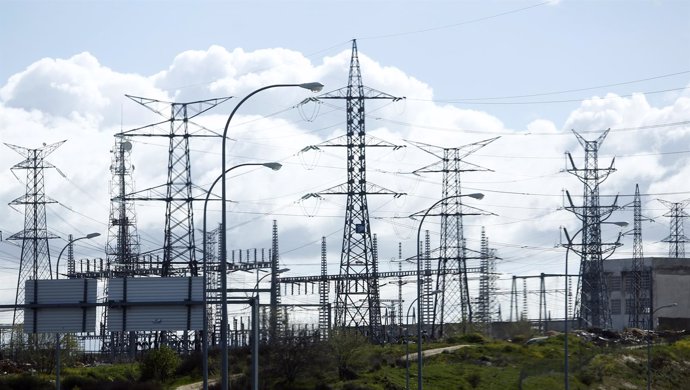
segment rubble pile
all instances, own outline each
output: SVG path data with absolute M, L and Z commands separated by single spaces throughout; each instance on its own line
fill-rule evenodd
M 646 343 L 649 337 L 654 342 L 661 340 L 668 343 L 673 342 L 690 333 L 685 330 L 677 331 L 667 330 L 651 331 L 635 328 L 628 328 L 622 331 L 606 330 L 595 328 L 590 328 L 586 330 L 575 330 L 571 332 L 584 341 L 592 342 L 596 345 L 609 345 L 613 344 L 630 345 L 636 345 Z

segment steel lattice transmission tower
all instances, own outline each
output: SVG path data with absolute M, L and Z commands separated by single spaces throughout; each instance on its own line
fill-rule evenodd
M 340 275 L 345 277 L 336 283 L 335 324 L 340 327 L 354 327 L 365 333 L 372 339 L 377 339 L 381 331 L 381 320 L 378 279 L 377 275 L 367 199 L 367 195 L 402 195 L 368 182 L 366 176 L 366 149 L 374 147 L 400 147 L 365 135 L 365 100 L 391 100 L 395 101 L 403 99 L 363 86 L 356 41 L 353 41 L 347 88 L 346 87 L 321 95 L 317 99 L 329 99 L 346 100 L 347 131 L 345 135 L 308 148 L 315 149 L 322 147 L 347 147 L 347 182 L 316 194 L 309 194 L 304 197 L 327 195 L 347 195 L 343 240 L 340 265 Z
M 688 217 L 688 215 L 685 211 L 685 209 L 690 202 L 690 198 L 681 202 L 671 202 L 659 199 L 657 200 L 670 210 L 664 216 L 670 217 L 671 221 L 670 228 L 670 235 L 661 241 L 669 243 L 669 257 L 674 258 L 685 258 L 685 248 L 684 244 L 689 240 L 684 234 L 684 218 Z
M 433 314 L 431 321 L 433 334 L 436 335 L 438 329 L 441 336 L 444 331 L 444 324 L 471 322 L 471 306 L 466 271 L 467 267 L 464 243 L 463 220 L 463 215 L 485 215 L 491 213 L 464 205 L 461 196 L 461 172 L 490 171 L 490 170 L 465 161 L 465 158 L 499 138 L 497 137 L 454 148 L 446 148 L 413 141 L 407 142 L 436 157 L 440 160 L 414 171 L 413 174 L 428 173 L 442 173 L 442 199 L 448 199 L 441 203 L 440 213 L 430 213 L 429 216 L 441 216 L 440 240 L 436 289 L 442 292 L 435 294 Z M 420 212 L 412 216 L 424 214 Z M 465 208 L 471 209 L 465 213 Z
M 641 201 L 638 184 L 636 184 L 634 200 L 633 201 L 634 220 L 633 227 L 633 248 L 632 279 L 632 306 L 629 311 L 629 327 L 647 329 L 648 317 L 646 311 L 649 307 L 649 295 L 647 289 L 643 288 L 643 278 L 649 278 L 648 271 L 645 269 L 642 240 L 642 212 Z
M 492 322 L 494 317 L 497 312 L 496 287 L 497 274 L 496 273 L 496 257 L 494 251 L 489 246 L 489 240 L 485 232 L 485 228 L 482 226 L 481 235 L 480 268 L 479 291 L 477 317 L 477 321 L 488 326 Z
M 163 262 L 160 276 L 198 275 L 195 249 L 193 211 L 192 202 L 196 199 L 193 193 L 194 186 L 192 182 L 189 141 L 190 137 L 218 137 L 218 134 L 189 134 L 189 124 L 191 119 L 230 99 L 229 97 L 183 103 L 167 102 L 147 98 L 125 95 L 132 100 L 167 119 L 157 124 L 145 126 L 120 133 L 116 136 L 125 136 L 164 137 L 169 139 L 167 173 L 166 184 L 127 195 L 124 199 L 129 201 L 144 200 L 164 201 L 166 205 L 163 253 Z M 140 133 L 141 130 L 153 128 L 169 122 L 169 131 L 165 133 Z M 150 193 L 160 193 L 160 196 L 139 196 Z M 186 267 L 175 267 L 176 263 L 186 264 Z M 164 194 L 159 190 L 165 188 Z
M 111 199 L 109 224 L 107 243 L 105 248 L 108 264 L 118 273 L 122 272 L 125 276 L 134 276 L 138 267 L 138 257 L 140 253 L 140 244 L 138 235 L 134 202 L 126 199 L 126 195 L 134 192 L 134 181 L 132 175 L 134 168 L 131 162 L 132 143 L 125 137 L 116 136 L 114 146 L 111 151 L 112 157 L 110 169 L 112 176 L 110 186 Z
M 580 316 L 590 326 L 604 328 L 611 328 L 611 317 L 606 280 L 603 269 L 604 253 L 612 252 L 621 242 L 602 243 L 601 232 L 601 225 L 617 208 L 617 195 L 611 206 L 600 206 L 599 187 L 615 169 L 613 165 L 615 161 L 615 157 L 608 168 L 599 168 L 598 161 L 598 151 L 609 131 L 605 131 L 594 141 L 585 140 L 582 136 L 573 130 L 574 133 L 585 152 L 585 167 L 581 169 L 577 168 L 570 153 L 565 153 L 571 166 L 567 171 L 577 177 L 584 185 L 582 206 L 575 206 L 569 193 L 565 191 L 570 205 L 565 208 L 573 213 L 582 221 L 582 239 L 581 244 L 573 244 L 572 249 L 581 257 L 580 268 L 579 294 L 580 304 Z
M 48 239 L 59 238 L 48 231 L 46 217 L 46 204 L 58 202 L 45 195 L 44 169 L 56 167 L 44 159 L 66 141 L 61 141 L 41 148 L 32 149 L 9 144 L 4 144 L 22 156 L 24 160 L 14 165 L 11 170 L 26 170 L 26 194 L 9 203 L 10 207 L 23 205 L 25 218 L 23 230 L 14 234 L 6 239 L 11 240 L 22 240 L 21 254 L 15 300 L 15 305 L 21 305 L 25 303 L 25 281 L 52 278 L 52 272 Z M 23 311 L 15 309 L 13 319 L 13 329 L 15 325 L 23 323 Z M 12 339 L 16 336 L 12 331 Z

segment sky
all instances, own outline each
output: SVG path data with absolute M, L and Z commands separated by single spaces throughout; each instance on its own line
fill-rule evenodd
M 352 38 L 357 39 L 364 85 L 405 99 L 399 102 L 367 102 L 367 133 L 405 148 L 367 152 L 368 180 L 407 196 L 397 198 L 369 196 L 369 208 L 379 245 L 380 271 L 397 270 L 398 244 L 402 242 L 404 257 L 414 256 L 417 223 L 405 217 L 428 207 L 441 197 L 441 178 L 436 175 L 413 176 L 409 173 L 436 160 L 405 141 L 456 147 L 500 136 L 466 160 L 491 170 L 462 174 L 463 193 L 484 192 L 484 200 L 466 202 L 495 215 L 465 217 L 468 246 L 479 250 L 479 231 L 484 225 L 491 247 L 497 250 L 500 292 L 507 292 L 511 274 L 562 273 L 565 250 L 558 247 L 560 225 L 577 232 L 578 220 L 564 209 L 563 191 L 581 195 L 583 185 L 565 171 L 565 152 L 571 152 L 579 168 L 585 162 L 572 128 L 590 140 L 611 129 L 600 150 L 600 166 L 607 166 L 614 156 L 616 170 L 601 187 L 603 205 L 619 194 L 619 206 L 629 203 L 637 182 L 643 195 L 643 213 L 652 220 L 643 225 L 645 255 L 666 256 L 669 222 L 659 198 L 677 202 L 690 198 L 687 184 L 690 131 L 690 3 L 683 1 L 307 1 L 4 1 L 0 2 L 0 142 L 30 147 L 68 140 L 48 158 L 61 170 L 46 172 L 47 194 L 60 202 L 48 208 L 48 227 L 62 238 L 50 242 L 53 258 L 65 244 L 66 234 L 102 233 L 101 237 L 74 245 L 76 258 L 102 257 L 107 235 L 112 134 L 161 119 L 123 95 L 127 94 L 179 102 L 227 96 L 235 97 L 195 121 L 209 130 L 219 131 L 239 98 L 262 86 L 274 83 L 321 81 L 326 92 L 346 86 Z M 243 106 L 230 129 L 229 163 L 280 161 L 285 167 L 280 171 L 248 170 L 230 178 L 229 246 L 235 248 L 270 248 L 272 220 L 279 224 L 281 261 L 292 276 L 317 274 L 322 235 L 327 237 L 329 273 L 338 273 L 345 201 L 342 197 L 300 200 L 305 194 L 316 193 L 346 181 L 344 149 L 329 148 L 301 153 L 302 149 L 345 134 L 345 114 L 342 102 L 300 102 L 313 95 L 302 89 L 266 91 Z M 137 190 L 165 183 L 168 148 L 163 139 L 132 139 Z M 192 172 L 195 183 L 205 189 L 220 172 L 219 140 L 198 138 L 191 142 Z M 163 203 L 140 202 L 136 206 L 143 251 L 162 247 Z M 9 171 L 22 158 L 5 146 L 0 156 L 0 205 L 24 194 L 23 173 Z M 11 300 L 15 287 L 19 249 L 7 240 L 0 242 L 1 296 Z M 5 238 L 23 228 L 23 210 L 0 206 L 0 230 Z M 632 237 L 628 234 L 614 256 L 630 257 Z M 618 210 L 611 220 L 632 222 L 632 209 Z M 437 241 L 439 222 L 428 219 L 424 226 Z M 236 275 L 232 283 L 251 285 L 253 276 Z M 603 240 L 615 240 L 619 230 L 606 228 Z M 210 225 L 220 219 L 217 206 L 209 210 Z M 315 302 L 315 294 L 293 297 L 296 302 Z M 383 286 L 383 297 L 394 298 L 394 286 Z M 564 282 L 555 278 L 547 288 L 558 289 Z M 200 226 L 200 207 L 195 208 L 196 224 Z M 412 282 L 405 287 L 408 295 L 415 289 Z M 504 318 L 509 307 L 501 297 Z M 568 271 L 577 273 L 576 261 Z

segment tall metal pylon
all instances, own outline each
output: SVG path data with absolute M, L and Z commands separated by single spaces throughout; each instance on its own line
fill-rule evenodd
M 424 248 L 424 274 L 421 279 L 423 284 L 422 289 L 423 293 L 421 298 L 422 302 L 422 313 L 425 319 L 429 319 L 432 318 L 433 312 L 433 300 L 432 287 L 433 281 L 432 272 L 431 249 L 430 231 L 425 229 L 424 244 L 422 247 Z M 424 323 L 428 328 L 432 328 L 434 324 L 430 323 Z
M 336 283 L 335 322 L 336 326 L 346 328 L 357 328 L 371 339 L 376 341 L 381 335 L 381 317 L 376 258 L 374 254 L 367 199 L 367 195 L 402 195 L 368 182 L 366 178 L 366 148 L 383 147 L 401 148 L 387 142 L 366 136 L 365 125 L 365 100 L 396 100 L 403 99 L 363 86 L 356 41 L 353 41 L 347 88 L 346 87 L 318 96 L 317 99 L 331 99 L 346 100 L 347 132 L 345 136 L 341 136 L 309 148 L 330 147 L 347 147 L 347 182 L 316 194 L 309 194 L 304 197 L 327 195 L 347 195 L 340 266 L 340 275 L 345 277 Z
M 278 228 L 277 221 L 273 219 L 272 234 L 271 263 L 271 273 L 270 304 L 269 321 L 270 337 L 273 342 L 278 336 L 283 334 L 283 323 L 281 314 L 278 308 L 281 302 L 281 298 L 279 278 L 279 247 Z
M 23 205 L 25 218 L 23 230 L 10 236 L 6 240 L 22 240 L 22 246 L 15 300 L 15 305 L 21 305 L 25 303 L 25 281 L 52 278 L 49 239 L 59 238 L 48 231 L 46 216 L 46 205 L 58 202 L 45 195 L 44 169 L 56 167 L 44 159 L 65 142 L 65 140 L 33 149 L 4 143 L 5 145 L 22 156 L 24 160 L 14 165 L 11 170 L 26 170 L 25 194 L 9 203 L 10 207 Z M 14 330 L 16 325 L 23 323 L 23 311 L 15 308 L 12 325 Z M 13 331 L 11 339 L 22 337 Z
M 685 248 L 684 244 L 689 240 L 684 234 L 684 218 L 688 217 L 688 215 L 685 211 L 685 209 L 690 202 L 690 198 L 680 202 L 671 202 L 660 199 L 657 200 L 669 209 L 669 211 L 663 215 L 671 218 L 670 230 L 670 235 L 661 241 L 669 243 L 669 257 L 674 258 L 685 258 Z
M 400 274 L 397 279 L 398 293 L 398 323 L 401 327 L 404 324 L 403 319 L 403 300 L 402 287 L 404 283 L 402 276 L 402 260 L 403 262 L 402 253 L 402 243 L 398 242 L 398 271 Z
M 169 102 L 127 95 L 131 100 L 166 118 L 166 120 L 156 124 L 149 125 L 119 133 L 117 136 L 127 136 L 164 137 L 169 139 L 167 175 L 167 182 L 163 185 L 128 194 L 125 200 L 153 200 L 164 201 L 166 205 L 163 253 L 163 262 L 160 276 L 198 275 L 198 270 L 195 249 L 193 212 L 192 201 L 197 200 L 193 193 L 194 186 L 192 181 L 189 142 L 190 137 L 218 137 L 218 134 L 189 134 L 189 124 L 191 119 L 230 99 L 229 97 L 183 103 Z M 169 122 L 168 133 L 140 133 L 141 130 L 153 128 Z M 140 195 L 158 192 L 164 187 L 166 193 L 159 196 L 142 196 Z M 180 263 L 187 265 L 184 267 L 175 266 Z
M 648 317 L 646 311 L 649 307 L 649 295 L 647 289 L 643 289 L 643 277 L 649 277 L 648 272 L 645 268 L 643 251 L 642 234 L 642 214 L 641 199 L 639 189 L 639 184 L 636 184 L 634 200 L 633 201 L 634 216 L 633 231 L 633 250 L 632 277 L 632 306 L 629 311 L 629 327 L 647 329 Z
M 600 206 L 599 187 L 614 170 L 615 157 L 608 168 L 599 168 L 598 161 L 598 151 L 609 131 L 605 131 L 595 140 L 589 141 L 573 130 L 575 135 L 585 152 L 585 167 L 581 169 L 577 168 L 570 153 L 566 153 L 570 166 L 566 171 L 577 177 L 583 184 L 583 206 L 575 206 L 568 191 L 566 193 L 569 203 L 565 208 L 575 214 L 582 222 L 581 234 L 582 238 L 581 244 L 573 244 L 571 249 L 580 256 L 580 278 L 579 282 L 580 316 L 589 326 L 603 328 L 610 328 L 612 323 L 608 297 L 608 290 L 603 268 L 604 254 L 613 251 L 620 244 L 619 240 L 614 243 L 602 243 L 601 232 L 601 224 L 618 208 L 616 195 L 611 206 Z
M 133 200 L 126 200 L 126 195 L 134 192 L 134 181 L 132 175 L 134 168 L 131 162 L 132 143 L 125 137 L 116 136 L 114 146 L 112 150 L 110 191 L 111 195 L 110 213 L 107 242 L 105 250 L 108 263 L 117 274 L 121 273 L 125 276 L 134 276 L 138 267 L 138 257 L 140 253 L 140 243 L 138 234 L 136 213 Z
M 480 270 L 478 306 L 477 314 L 476 318 L 478 322 L 486 325 L 491 323 L 496 309 L 496 276 L 495 257 L 489 247 L 489 241 L 483 226 L 481 232 Z
M 322 340 L 328 339 L 330 328 L 330 303 L 329 301 L 330 285 L 328 278 L 327 261 L 327 248 L 326 237 L 322 237 L 321 246 L 321 279 L 319 283 L 320 310 L 319 311 L 319 333 Z
M 436 157 L 440 160 L 414 171 L 413 174 L 428 173 L 442 173 L 442 199 L 448 199 L 441 203 L 440 213 L 429 213 L 428 216 L 441 216 L 440 240 L 436 289 L 440 291 L 434 298 L 434 305 L 433 316 L 427 323 L 432 323 L 432 334 L 440 336 L 444 334 L 444 324 L 453 323 L 465 323 L 471 320 L 471 306 L 466 273 L 466 260 L 464 242 L 463 215 L 481 215 L 491 214 L 482 210 L 464 205 L 461 196 L 461 172 L 489 171 L 491 170 L 465 161 L 465 158 L 499 138 L 495 137 L 455 148 L 447 148 L 408 140 L 407 142 Z M 471 211 L 465 213 L 465 207 Z
M 126 199 L 126 195 L 134 192 L 135 185 L 133 178 L 134 167 L 131 160 L 132 143 L 126 137 L 116 135 L 112 153 L 110 169 L 111 173 L 110 190 L 111 197 L 107 239 L 105 250 L 108 267 L 112 271 L 114 276 L 123 277 L 131 277 L 136 275 L 142 265 L 139 261 L 140 249 L 140 239 L 137 228 L 137 221 L 134 201 Z M 106 332 L 108 318 L 108 306 L 103 309 L 100 329 L 102 340 L 102 351 L 113 353 L 129 351 L 132 356 L 136 348 L 136 332 L 114 332 Z M 105 291 L 107 296 L 108 286 L 106 280 Z

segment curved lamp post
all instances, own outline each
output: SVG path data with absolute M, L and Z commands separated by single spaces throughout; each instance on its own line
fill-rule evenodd
M 584 227 L 579 229 L 571 238 L 564 226 L 563 231 L 566 237 L 568 243 L 566 248 L 565 263 L 565 279 L 564 302 L 564 344 L 564 380 L 565 390 L 569 390 L 569 367 L 568 344 L 568 276 L 568 256 L 573 245 L 573 242 L 577 235 L 581 233 Z M 627 227 L 629 222 L 621 221 L 619 222 L 601 222 L 601 224 L 610 224 L 622 227 Z
M 75 242 L 84 239 L 91 239 L 99 236 L 102 234 L 94 232 L 78 238 L 69 240 L 67 244 L 63 247 L 58 256 L 56 263 L 56 274 L 55 279 L 59 279 L 59 265 L 60 259 L 65 249 L 71 245 Z M 56 351 L 56 357 L 55 361 L 56 367 L 56 389 L 60 390 L 61 386 L 60 381 L 60 365 L 61 367 L 60 358 L 60 336 L 59 332 L 55 334 L 56 339 L 55 343 Z
M 663 305 L 652 311 L 650 311 L 650 315 L 648 327 L 647 340 L 647 390 L 651 390 L 651 384 L 652 380 L 651 375 L 651 332 L 653 329 L 653 317 L 656 312 L 662 309 L 678 306 L 678 303 L 670 303 L 672 304 Z M 652 303 L 650 297 L 650 308 Z
M 438 201 L 426 210 L 420 221 L 418 228 L 417 235 L 417 303 L 418 321 L 417 334 L 418 338 L 417 347 L 418 377 L 418 390 L 423 390 L 422 371 L 423 362 L 422 359 L 422 329 L 424 324 L 424 320 L 422 310 L 422 300 L 418 298 L 422 297 L 422 286 L 421 251 L 420 239 L 422 226 L 425 219 L 432 209 L 433 209 L 439 204 L 450 199 L 465 197 L 470 197 L 479 200 L 483 199 L 484 194 L 480 193 L 471 193 L 473 194 L 455 195 L 446 197 Z
M 409 339 L 408 335 L 409 321 L 410 310 L 414 305 L 415 302 L 419 300 L 416 297 L 410 304 L 407 311 L 406 316 L 406 326 L 405 330 L 406 360 L 406 390 L 409 390 L 410 386 L 409 381 Z M 443 291 L 441 290 L 436 290 L 421 296 L 426 296 L 435 295 Z M 420 342 L 418 339 L 418 343 Z
M 59 267 L 60 259 L 66 248 L 67 248 L 72 244 L 77 241 L 84 239 L 91 239 L 99 236 L 102 234 L 98 233 L 94 232 L 95 233 L 90 233 L 85 236 L 70 240 L 62 249 L 57 259 L 56 264 L 56 279 L 60 278 L 59 277 Z
M 259 283 L 266 278 L 273 275 L 273 273 L 269 273 L 265 275 L 258 279 L 254 287 L 254 290 L 257 290 L 258 288 Z M 283 268 L 276 270 L 275 274 L 279 274 L 284 273 L 290 271 L 290 269 L 288 268 Z M 258 290 L 257 293 L 258 295 Z
M 217 177 L 211 185 L 206 193 L 203 209 L 203 227 L 202 246 L 203 268 L 202 280 L 203 288 L 203 328 L 202 335 L 203 361 L 202 365 L 203 377 L 203 389 L 208 390 L 208 323 L 207 300 L 207 294 L 206 290 L 207 286 L 207 255 L 206 251 L 207 243 L 207 207 L 210 196 L 216 184 L 220 181 L 223 175 Z M 280 169 L 282 165 L 276 162 L 270 162 L 266 163 L 245 163 L 233 166 L 224 171 L 225 174 L 237 168 L 249 166 L 261 166 L 269 168 L 275 171 Z
M 226 226 L 227 228 L 226 207 L 226 145 L 228 129 L 233 118 L 240 106 L 254 95 L 262 91 L 273 88 L 290 87 L 297 87 L 307 89 L 313 92 L 319 92 L 323 87 L 322 83 L 312 82 L 313 83 L 291 84 L 275 84 L 262 87 L 252 92 L 243 98 L 235 107 L 227 119 L 224 129 L 222 140 L 221 167 L 221 188 L 222 186 L 221 199 L 222 205 L 220 250 L 220 254 L 221 314 L 220 339 L 221 355 L 221 390 L 227 390 L 228 386 L 228 375 L 227 334 L 228 325 L 227 310 L 227 273 L 226 255 L 227 253 Z

